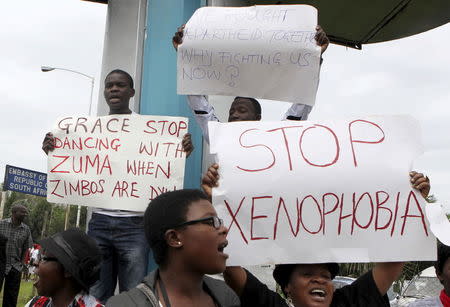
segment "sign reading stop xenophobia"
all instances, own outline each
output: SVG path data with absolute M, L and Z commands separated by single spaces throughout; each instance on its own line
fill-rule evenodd
M 211 153 L 216 155 L 220 176 L 219 187 L 213 190 L 213 203 L 229 231 L 229 265 L 244 265 L 270 263 L 365 262 L 419 260 L 435 260 L 435 239 L 429 228 L 425 215 L 424 202 L 421 194 L 411 188 L 409 175 L 413 160 L 422 153 L 419 124 L 410 117 L 387 116 L 314 122 L 308 121 L 209 123 Z

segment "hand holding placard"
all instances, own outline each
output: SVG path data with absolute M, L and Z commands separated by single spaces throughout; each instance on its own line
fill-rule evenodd
M 230 253 L 229 265 L 242 265 L 264 263 L 367 262 L 414 260 L 434 260 L 434 239 L 426 222 L 423 197 L 411 189 L 409 175 L 412 162 L 422 151 L 417 123 L 410 118 L 398 116 L 315 122 L 244 122 L 228 124 L 210 123 L 211 153 L 216 154 L 221 181 L 219 186 L 213 190 L 213 203 L 229 229 Z
M 197 10 L 186 25 L 182 37 L 178 31 L 173 39 L 174 47 L 178 49 L 178 77 L 177 93 L 182 94 L 206 94 L 227 95 L 273 99 L 313 105 L 317 89 L 321 48 L 316 43 L 317 11 L 314 7 L 303 5 L 256 6 L 241 8 L 230 8 L 210 7 Z M 319 38 L 326 46 L 325 37 L 319 32 Z
M 144 211 L 151 199 L 164 192 L 183 188 L 185 156 L 182 140 L 187 131 L 187 118 L 175 117 L 144 116 L 112 115 L 103 117 L 66 117 L 58 120 L 53 130 L 54 150 L 48 154 L 48 200 L 53 202 L 84 205 L 112 209 Z M 185 145 L 190 145 L 186 138 Z

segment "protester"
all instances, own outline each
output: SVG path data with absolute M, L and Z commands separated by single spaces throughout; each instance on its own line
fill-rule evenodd
M 145 232 L 159 269 L 149 274 L 138 287 L 113 297 L 107 302 L 106 306 L 118 307 L 127 306 L 162 306 L 166 307 L 197 306 L 239 306 L 239 300 L 232 290 L 222 281 L 205 276 L 205 274 L 215 274 L 225 271 L 225 263 L 228 255 L 224 253 L 224 249 L 227 245 L 227 230 L 224 226 L 222 220 L 218 218 L 215 210 L 204 194 L 198 190 L 179 190 L 162 194 L 151 201 L 145 213 Z
M 0 276 L 4 276 L 6 265 L 6 246 L 8 239 L 7 237 L 0 233 Z M 1 291 L 1 285 L 0 287 L 0 293 Z
M 293 264 L 285 264 L 277 265 L 273 273 L 273 277 L 280 286 L 289 303 L 296 307 L 331 306 L 351 306 L 360 307 L 390 306 L 386 293 L 393 283 L 401 274 L 404 262 L 393 262 L 391 263 L 377 263 L 373 269 L 360 277 L 350 285 L 334 290 L 332 281 L 339 271 L 339 265 L 335 263 Z M 227 267 L 224 273 L 225 281 L 238 295 L 241 301 L 241 306 L 266 306 L 270 307 L 281 306 L 288 306 L 287 301 L 277 293 L 270 290 L 254 276 L 249 272 L 241 267 Z M 210 198 L 212 194 L 212 188 L 218 186 L 219 177 L 217 164 L 212 164 L 202 180 L 202 188 Z M 414 188 L 418 189 L 425 198 L 430 188 L 429 179 L 418 173 L 411 171 L 410 176 Z
M 257 121 L 261 120 L 261 107 L 259 103 L 256 99 L 247 97 L 235 97 L 235 98 L 230 108 L 228 120 L 229 122 L 238 121 Z M 194 114 L 197 122 L 201 128 L 205 139 L 209 144 L 208 121 L 219 121 L 214 112 L 214 108 L 209 103 L 205 96 L 197 95 L 187 95 L 188 103 Z M 295 120 L 306 120 L 312 109 L 312 106 L 296 103 L 294 103 L 287 111 L 282 119 Z M 316 42 L 321 48 L 321 52 L 323 55 L 329 44 L 329 40 L 326 34 L 320 26 L 317 26 L 315 38 Z M 178 50 L 178 46 L 182 44 L 183 38 L 184 25 L 179 27 L 172 40 L 173 45 L 176 50 Z
M 93 213 L 89 225 L 88 234 L 96 240 L 103 254 L 103 260 L 100 279 L 91 290 L 92 294 L 104 303 L 114 294 L 118 278 L 120 292 L 128 290 L 136 286 L 146 275 L 149 261 L 149 249 L 146 243 L 143 227 L 143 212 L 136 212 L 121 210 L 97 209 Z M 117 69 L 110 72 L 105 79 L 104 98 L 109 107 L 109 115 L 119 115 L 117 114 L 140 116 L 130 110 L 129 103 L 130 99 L 135 95 L 134 83 L 132 77 L 125 71 Z M 54 148 L 54 139 L 52 134 L 48 133 L 43 142 L 42 148 L 46 154 Z M 182 144 L 187 157 L 193 149 L 190 135 L 185 134 Z M 123 208 L 127 207 L 125 202 Z
M 0 220 L 0 235 L 8 239 L 6 243 L 6 256 L 5 269 L 0 276 L 0 291 L 4 281 L 3 300 L 3 307 L 14 307 L 17 305 L 17 301 L 20 285 L 25 254 L 28 248 L 32 247 L 32 241 L 30 229 L 23 221 L 28 214 L 28 210 L 24 205 L 17 204 L 12 207 L 11 212 L 11 218 Z
M 24 264 L 22 268 L 23 278 L 26 281 L 30 280 L 29 279 L 30 273 L 29 275 L 30 260 L 31 252 L 33 251 L 33 247 L 29 248 L 28 248 L 26 252 L 24 257 L 23 264 Z
M 35 269 L 38 262 L 40 252 L 40 248 L 41 248 L 39 244 L 33 244 L 33 247 L 30 252 L 30 257 L 28 267 L 28 278 L 32 278 L 34 280 L 35 273 Z
M 101 253 L 94 239 L 88 236 L 82 231 L 78 229 L 71 229 L 57 233 L 41 241 L 43 250 L 40 255 L 37 265 L 36 273 L 38 278 L 34 285 L 36 288 L 39 296 L 35 297 L 27 303 L 26 307 L 99 307 L 103 306 L 93 296 L 88 294 L 89 288 L 92 284 L 98 280 L 100 271 Z
M 431 297 L 417 300 L 409 305 L 409 307 L 450 307 L 450 247 L 443 244 L 439 242 L 437 250 L 437 260 L 435 264 L 436 275 L 444 288 L 438 297 Z

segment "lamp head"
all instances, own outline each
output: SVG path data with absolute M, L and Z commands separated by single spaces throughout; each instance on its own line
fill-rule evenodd
M 54 70 L 55 68 L 48 66 L 41 66 L 41 71 L 44 72 L 48 72 Z

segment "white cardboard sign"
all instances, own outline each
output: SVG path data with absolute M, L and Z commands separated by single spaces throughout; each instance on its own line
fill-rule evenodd
M 320 48 L 314 39 L 317 22 L 317 11 L 314 7 L 306 5 L 270 5 L 235 8 L 231 7 L 206 7 L 198 9 L 187 23 L 184 31 L 183 42 L 178 49 L 177 74 L 177 94 L 206 94 L 251 97 L 285 101 L 314 105 L 319 74 Z
M 102 117 L 67 117 L 58 119 L 52 131 L 55 141 L 55 149 L 48 154 L 47 200 L 51 202 L 92 206 L 110 209 L 118 209 L 138 211 L 144 211 L 151 199 L 162 193 L 183 188 L 185 157 L 181 143 L 183 136 L 188 130 L 188 119 L 183 117 L 144 116 L 128 115 L 111 115 Z
M 213 204 L 229 229 L 227 250 L 231 256 L 227 265 L 243 265 L 273 263 L 361 262 L 424 260 L 435 260 L 435 239 L 430 230 L 425 215 L 424 201 L 420 194 L 411 189 L 409 174 L 413 160 L 423 152 L 417 120 L 404 116 L 385 116 L 359 119 L 314 122 L 308 121 L 209 123 L 211 153 L 216 155 L 220 176 L 220 187 L 213 189 Z

